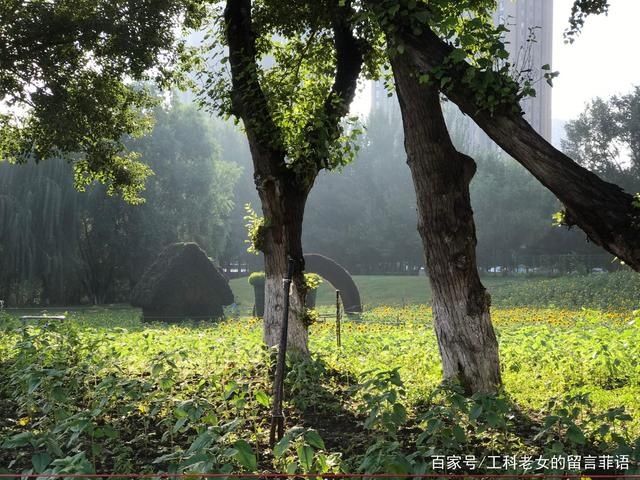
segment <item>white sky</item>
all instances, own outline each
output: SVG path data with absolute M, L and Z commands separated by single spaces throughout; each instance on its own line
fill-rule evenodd
M 561 73 L 554 81 L 552 92 L 552 117 L 565 120 L 573 119 L 584 109 L 584 105 L 592 98 L 598 96 L 606 98 L 614 94 L 629 92 L 633 85 L 640 85 L 640 65 L 638 47 L 640 43 L 640 0 L 610 0 L 609 16 L 591 16 L 587 18 L 584 28 L 573 44 L 563 44 L 562 33 L 568 24 L 567 20 L 573 0 L 541 0 L 554 2 L 554 13 L 553 54 L 552 69 Z
M 573 0 L 538 0 L 554 3 L 553 48 L 552 69 L 560 72 L 560 76 L 555 79 L 552 94 L 552 117 L 556 119 L 569 120 L 576 118 L 588 101 L 597 96 L 606 98 L 614 94 L 629 92 L 633 85 L 640 84 L 640 23 L 640 0 L 612 0 L 608 16 L 589 16 L 582 31 L 573 44 L 564 44 L 562 33 L 568 25 L 568 20 Z M 352 105 L 352 113 L 367 114 L 370 104 L 370 86 L 365 84 Z

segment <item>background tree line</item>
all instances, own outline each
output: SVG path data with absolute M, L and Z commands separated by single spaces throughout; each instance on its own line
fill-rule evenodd
M 360 140 L 360 150 L 355 160 L 337 172 L 321 172 L 308 199 L 303 234 L 305 251 L 321 253 L 334 258 L 355 274 L 416 273 L 416 269 L 424 264 L 422 248 L 416 229 L 415 195 L 406 163 L 400 114 L 394 97 L 388 104 L 374 107 L 367 118 L 365 131 Z M 584 263 L 584 256 L 592 257 L 589 265 L 568 265 L 569 269 L 586 272 L 588 267 L 618 268 L 611 264 L 612 257 L 587 241 L 585 235 L 577 229 L 560 228 L 554 224 L 553 216 L 560 208 L 559 202 L 518 164 L 487 139 L 474 139 L 469 120 L 449 103 L 444 109 L 456 148 L 476 158 L 478 169 L 471 183 L 472 203 L 477 221 L 478 247 L 477 251 L 479 267 L 486 271 L 496 266 L 516 266 L 523 263 L 533 267 L 546 261 L 550 264 L 559 261 L 556 256 L 573 255 Z M 233 158 L 245 169 L 235 191 L 236 207 L 230 219 L 233 241 L 228 242 L 223 258 L 225 262 L 239 261 L 259 269 L 261 259 L 247 252 L 242 242 L 246 235 L 243 223 L 243 204 L 257 202 L 250 174 L 250 161 L 244 139 L 231 130 L 225 140 L 225 158 L 229 158 L 227 148 L 243 153 Z M 581 117 L 567 124 L 567 136 L 562 148 L 587 167 L 593 163 L 591 152 L 580 152 L 594 133 L 594 124 L 604 123 L 590 105 Z M 640 190 L 640 176 L 630 162 L 616 175 L 607 175 L 603 167 L 615 157 L 612 153 L 609 160 L 603 161 L 602 178 L 623 184 L 630 193 Z M 633 128 L 632 123 L 618 127 L 618 138 L 609 138 L 608 143 L 612 144 Z M 595 99 L 594 104 L 614 105 L 618 100 Z M 640 100 L 637 88 L 633 95 Z
M 173 101 L 171 105 L 155 109 L 155 125 L 150 135 L 126 142 L 155 173 L 148 181 L 143 205 L 129 205 L 119 198 L 107 196 L 103 185 L 91 185 L 84 193 L 74 190 L 71 166 L 60 158 L 35 166 L 0 163 L 0 297 L 10 304 L 71 304 L 83 301 L 100 303 L 127 301 L 130 289 L 163 246 L 176 241 L 197 241 L 221 266 L 239 262 L 261 270 L 261 258 L 247 252 L 244 204 L 258 205 L 246 136 L 231 124 L 218 119 L 210 119 L 190 105 Z M 372 109 L 367 119 L 357 158 L 338 172 L 321 172 L 308 201 L 303 236 L 305 251 L 329 255 L 357 274 L 411 273 L 424 264 L 421 242 L 416 230 L 415 195 L 406 163 L 400 114 L 393 98 L 387 105 Z M 474 142 L 460 114 L 448 104 L 445 109 L 457 148 L 473 155 L 479 166 L 471 185 L 472 202 L 477 220 L 478 264 L 482 269 L 531 262 L 539 256 L 571 253 L 602 256 L 603 267 L 611 261 L 579 231 L 555 227 L 551 219 L 559 203 L 520 166 L 487 142 Z M 640 191 L 638 123 L 640 119 L 640 89 L 636 87 L 631 93 L 609 99 L 594 99 L 579 118 L 567 124 L 563 150 L 584 165 L 631 192 Z
M 130 290 L 152 260 L 165 245 L 178 241 L 196 241 L 212 254 L 221 252 L 228 238 L 227 219 L 233 205 L 233 187 L 239 175 L 239 168 L 233 163 L 221 161 L 213 123 L 191 106 L 175 104 L 170 108 L 156 108 L 155 126 L 148 136 L 126 142 L 131 150 L 138 153 L 141 161 L 149 165 L 154 173 L 147 181 L 143 205 L 131 205 L 119 197 L 107 195 L 103 184 L 93 184 L 80 193 L 74 187 L 72 166 L 61 159 L 52 159 L 41 164 L 15 165 L 0 162 L 0 297 L 10 304 L 74 304 L 82 301 L 96 303 L 128 301 Z

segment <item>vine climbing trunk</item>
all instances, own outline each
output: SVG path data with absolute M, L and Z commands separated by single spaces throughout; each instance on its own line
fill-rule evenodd
M 477 270 L 475 249 L 476 237 L 468 185 L 477 168 L 471 158 L 456 151 L 451 141 L 442 113 L 438 89 L 415 81 L 413 67 L 404 55 L 395 55 L 391 61 L 404 127 L 407 162 L 410 168 L 417 199 L 419 232 L 422 238 L 432 293 L 434 325 L 442 361 L 444 378 L 458 380 L 467 394 L 495 392 L 501 383 L 497 340 L 490 320 L 490 298 L 480 280 Z
M 265 254 L 265 286 L 264 339 L 269 348 L 278 344 L 285 299 L 282 288 L 282 280 L 287 270 L 288 256 L 294 260 L 289 306 L 287 348 L 308 355 L 308 332 L 305 311 L 306 292 L 303 274 L 304 268 L 301 234 L 306 200 L 320 169 L 331 168 L 332 147 L 338 145 L 342 136 L 341 119 L 348 113 L 363 63 L 363 47 L 354 34 L 351 23 L 355 14 L 349 0 L 336 0 L 327 3 L 330 20 L 325 27 L 334 32 L 335 64 L 333 83 L 326 93 L 322 107 L 314 111 L 301 127 L 305 133 L 303 153 L 297 152 L 293 155 L 286 149 L 283 129 L 275 120 L 274 112 L 261 85 L 262 75 L 256 43 L 256 33 L 252 19 L 252 0 L 227 0 L 224 14 L 226 39 L 229 50 L 228 60 L 231 72 L 231 113 L 243 122 L 249 143 L 254 169 L 254 179 L 261 201 L 265 224 L 260 228 L 257 248 Z

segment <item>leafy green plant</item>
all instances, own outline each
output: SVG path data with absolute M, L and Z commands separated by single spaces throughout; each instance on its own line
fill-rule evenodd
M 312 473 L 336 473 L 340 472 L 341 459 L 339 454 L 325 452 L 326 448 L 324 442 L 316 430 L 299 427 L 293 427 L 286 432 L 283 437 L 273 448 L 274 466 L 278 471 L 290 474 L 299 473 L 307 474 Z
M 206 473 L 213 472 L 230 473 L 233 469 L 233 458 L 241 464 L 246 454 L 244 443 L 240 447 L 232 450 L 228 434 L 237 428 L 238 422 L 217 427 L 209 427 L 199 433 L 191 443 L 188 449 L 184 450 L 178 447 L 171 453 L 155 458 L 153 462 L 169 473 Z
M 353 387 L 353 391 L 362 397 L 364 401 L 361 411 L 369 413 L 364 423 L 364 428 L 380 432 L 395 437 L 399 429 L 407 420 L 407 412 L 405 406 L 401 403 L 406 393 L 398 369 L 383 371 L 369 371 L 362 374 L 365 380 Z
M 264 248 L 266 222 L 264 217 L 258 215 L 251 205 L 248 203 L 244 205 L 245 213 L 244 219 L 246 223 L 245 226 L 247 230 L 248 238 L 245 242 L 249 244 L 247 252 L 256 254 L 257 256 Z
M 495 308 L 492 313 L 501 343 L 502 373 L 508 395 L 464 397 L 455 384 L 441 385 L 441 366 L 428 308 L 424 306 L 378 307 L 357 320 L 343 319 L 341 350 L 335 345 L 335 326 L 322 321 L 311 326 L 312 358 L 288 356 L 284 408 L 289 425 L 315 426 L 326 444 L 323 449 L 313 435 L 292 434 L 278 459 L 267 446 L 272 368 L 269 351 L 262 346 L 261 323 L 245 317 L 212 325 L 141 325 L 136 311 L 101 310 L 83 314 L 70 312 L 65 322 L 23 325 L 13 317 L 6 320 L 0 342 L 0 465 L 12 472 L 173 472 L 241 472 L 289 469 L 301 472 L 341 471 L 415 473 L 431 471 L 431 455 L 472 453 L 479 456 L 494 452 L 537 455 L 574 452 L 630 455 L 632 463 L 637 456 L 640 431 L 636 398 L 640 393 L 640 332 L 633 309 L 621 311 L 522 307 L 510 309 Z M 609 302 L 632 302 L 626 275 L 615 275 L 607 280 L 589 279 Z M 562 280 L 563 290 L 543 286 L 538 294 L 559 300 L 569 289 L 585 299 L 591 282 L 574 278 Z M 337 455 L 329 444 L 336 438 L 346 438 Z M 519 283 L 516 296 L 534 295 Z
M 315 309 L 305 307 L 301 314 L 301 320 L 303 324 L 308 327 L 319 321 L 319 312 Z
M 304 276 L 305 286 L 307 290 L 315 290 L 321 285 L 323 281 L 321 276 L 315 273 L 305 273 Z
M 263 272 L 253 272 L 249 275 L 248 279 L 248 283 L 253 286 L 260 285 L 264 285 L 265 281 L 265 273 Z

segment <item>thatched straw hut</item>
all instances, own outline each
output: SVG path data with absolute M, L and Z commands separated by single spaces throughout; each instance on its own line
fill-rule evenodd
M 146 271 L 131 293 L 131 304 L 143 308 L 144 320 L 176 321 L 189 318 L 199 320 L 223 317 L 223 306 L 232 304 L 235 300 L 227 281 L 199 246 L 194 243 L 176 243 L 165 248 L 150 267 Z

